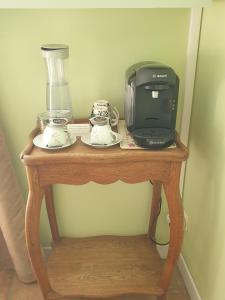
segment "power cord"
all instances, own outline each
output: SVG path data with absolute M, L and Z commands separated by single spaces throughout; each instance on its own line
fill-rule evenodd
M 159 242 L 154 238 L 150 235 L 149 236 L 150 240 L 155 244 L 157 245 L 164 246 L 168 245 L 170 241 L 170 239 L 168 242 L 164 242 L 163 244 L 163 242 Z M 153 226 L 157 221 L 159 214 L 160 216 L 162 205 L 162 198 L 160 195 L 159 208 L 156 218 L 155 216 L 155 219 L 153 223 Z M 153 182 L 151 181 L 150 182 L 153 186 Z

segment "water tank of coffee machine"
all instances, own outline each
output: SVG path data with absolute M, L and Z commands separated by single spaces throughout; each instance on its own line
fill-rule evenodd
M 167 147 L 175 141 L 175 131 L 177 107 L 179 84 L 179 79 L 172 68 L 159 63 L 146 61 L 136 64 L 129 68 L 126 73 L 126 82 L 125 113 L 125 120 L 127 128 L 130 132 L 138 145 L 147 148 L 160 148 Z

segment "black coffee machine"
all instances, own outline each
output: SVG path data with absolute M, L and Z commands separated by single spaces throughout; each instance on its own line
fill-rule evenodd
M 145 148 L 162 148 L 171 145 L 175 140 L 175 131 L 177 107 L 179 84 L 179 79 L 171 67 L 158 63 L 149 61 L 145 61 L 136 64 L 130 67 L 126 73 L 126 86 L 125 109 L 125 120 L 127 128 L 130 132 L 138 145 Z

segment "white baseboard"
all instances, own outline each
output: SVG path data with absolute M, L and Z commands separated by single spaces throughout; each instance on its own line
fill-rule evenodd
M 190 272 L 184 259 L 182 255 L 180 255 L 180 256 L 177 263 L 178 268 L 187 290 L 191 300 L 201 300 L 201 298 L 195 284 Z M 168 245 L 164 246 L 157 245 L 156 247 L 160 256 L 162 259 L 166 259 L 168 251 Z
M 166 259 L 167 257 L 169 245 L 156 245 L 156 248 L 158 252 L 161 259 Z
M 182 255 L 180 255 L 180 256 L 177 263 L 179 271 L 180 271 L 182 277 L 189 295 L 191 300 L 202 300 L 200 296 L 196 286 L 190 272 L 184 259 Z
M 48 257 L 49 256 L 51 251 L 52 251 L 52 247 L 50 246 L 43 246 L 41 247 L 44 254 L 47 259 Z

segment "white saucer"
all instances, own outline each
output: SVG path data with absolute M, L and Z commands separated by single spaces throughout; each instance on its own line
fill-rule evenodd
M 43 144 L 43 134 L 40 134 L 36 136 L 33 140 L 34 145 L 40 148 L 44 149 L 53 150 L 62 149 L 68 147 L 72 145 L 76 142 L 76 137 L 71 134 L 70 133 L 70 137 L 67 142 L 67 143 L 61 146 L 49 147 L 48 147 L 44 145 Z
M 90 141 L 90 134 L 85 136 L 83 136 L 81 137 L 81 141 L 85 144 L 95 148 L 107 148 L 115 145 L 121 142 L 122 138 L 122 136 L 118 133 L 116 133 L 116 140 L 109 144 L 92 144 Z

